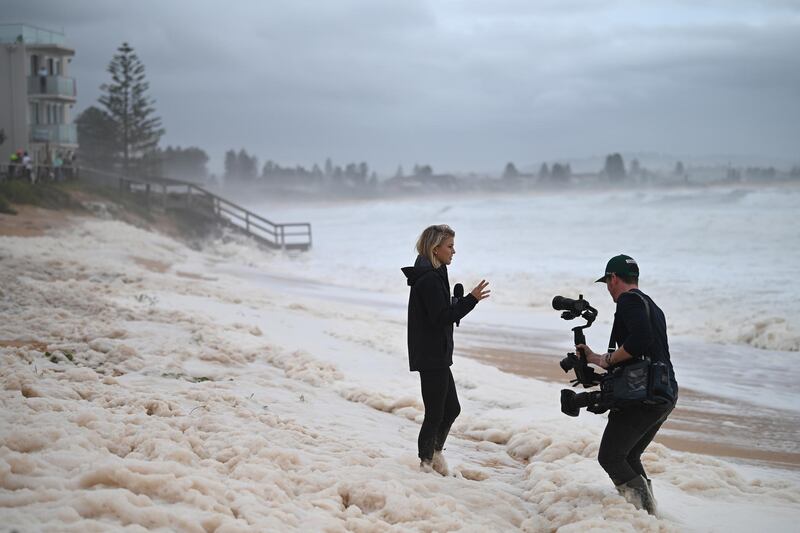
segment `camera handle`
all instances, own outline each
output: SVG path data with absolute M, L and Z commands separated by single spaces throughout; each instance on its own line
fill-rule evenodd
M 585 336 L 583 330 L 584 329 L 590 326 L 590 324 L 586 324 L 588 325 L 574 327 L 572 330 L 574 334 L 574 342 L 576 346 L 580 344 L 586 344 Z M 583 361 L 586 361 L 586 357 L 583 349 L 578 349 L 579 353 Z
M 574 368 L 576 379 L 571 381 L 574 387 L 581 385 L 585 388 L 591 387 L 600 383 L 602 375 L 598 374 L 589 366 L 584 349 L 577 349 L 577 357 L 581 363 Z M 583 316 L 588 321 L 585 325 L 572 328 L 574 335 L 574 339 L 575 345 L 582 344 L 586 344 L 585 336 L 583 330 L 591 326 L 595 316 L 590 318 Z
M 574 336 L 574 345 L 576 346 L 580 344 L 587 344 L 583 330 L 592 324 L 588 323 L 582 326 L 577 326 L 572 329 Z M 583 348 L 578 348 L 576 351 L 582 367 L 586 367 L 588 370 L 588 364 L 585 352 Z M 576 379 L 572 381 L 574 388 L 581 384 L 587 387 L 586 383 L 582 383 L 583 372 L 578 372 L 576 372 Z M 580 376 L 577 375 L 579 373 L 580 373 Z

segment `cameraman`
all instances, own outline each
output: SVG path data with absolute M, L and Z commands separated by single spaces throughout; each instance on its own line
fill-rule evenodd
M 670 358 L 664 314 L 651 298 L 638 289 L 639 268 L 635 260 L 626 255 L 618 255 L 608 261 L 604 275 L 596 282 L 605 282 L 612 299 L 617 305 L 609 345 L 608 353 L 601 355 L 594 352 L 587 346 L 582 344 L 575 347 L 583 350 L 589 362 L 605 369 L 625 365 L 649 356 L 651 363 L 662 362 L 667 368 L 673 397 L 661 397 L 658 402 L 628 404 L 611 409 L 599 449 L 598 460 L 619 491 L 627 500 L 651 514 L 655 514 L 656 507 L 651 484 L 641 463 L 641 456 L 673 409 L 678 396 L 678 388 Z

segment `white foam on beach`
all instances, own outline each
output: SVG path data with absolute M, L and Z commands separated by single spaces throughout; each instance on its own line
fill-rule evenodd
M 473 361 L 459 359 L 453 369 L 463 407 L 445 451 L 453 477 L 419 473 L 415 444 L 422 412 L 417 375 L 407 372 L 403 313 L 390 305 L 385 312 L 346 301 L 290 291 L 232 274 L 254 266 L 278 276 L 289 263 L 302 278 L 311 259 L 260 251 L 235 240 L 215 243 L 207 252 L 195 252 L 170 239 L 115 222 L 84 220 L 56 235 L 32 238 L 0 237 L 0 339 L 21 341 L 0 349 L 0 511 L 4 526 L 21 530 L 95 531 L 153 529 L 192 531 L 385 531 L 389 530 L 460 531 L 708 531 L 791 530 L 800 516 L 800 480 L 795 472 L 749 467 L 651 445 L 643 459 L 652 476 L 663 515 L 660 520 L 638 511 L 619 497 L 595 460 L 604 418 L 585 414 L 570 420 L 558 411 L 558 386 L 507 374 Z M 131 255 L 170 266 L 160 273 L 130 259 Z M 208 279 L 190 278 L 178 272 L 194 273 Z

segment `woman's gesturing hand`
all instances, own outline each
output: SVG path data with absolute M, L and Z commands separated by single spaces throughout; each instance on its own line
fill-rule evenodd
M 479 301 L 483 299 L 488 298 L 490 295 L 491 290 L 487 289 L 488 283 L 487 281 L 483 280 L 469 293 Z

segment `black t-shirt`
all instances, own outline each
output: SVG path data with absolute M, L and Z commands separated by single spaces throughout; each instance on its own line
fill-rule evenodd
M 612 351 L 621 346 L 637 360 L 648 355 L 653 362 L 663 362 L 668 366 L 673 387 L 677 392 L 677 384 L 670 357 L 665 316 L 663 312 L 651 298 L 638 289 L 634 289 L 621 294 L 618 299 L 609 347 Z M 649 309 L 649 317 L 646 306 L 645 301 Z

